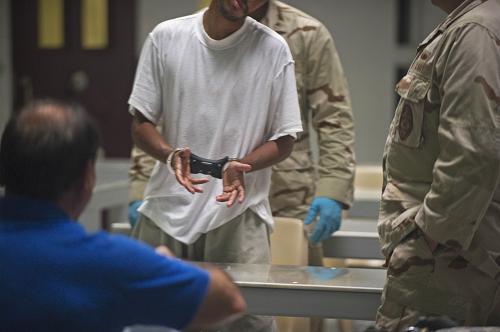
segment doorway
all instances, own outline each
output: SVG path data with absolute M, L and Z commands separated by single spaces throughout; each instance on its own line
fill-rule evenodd
M 61 46 L 54 48 L 40 47 L 39 36 L 39 0 L 16 0 L 11 2 L 12 45 L 14 108 L 18 109 L 25 103 L 34 98 L 54 98 L 79 102 L 95 118 L 101 133 L 103 149 L 106 157 L 115 157 L 129 158 L 131 146 L 130 126 L 132 117 L 127 114 L 127 102 L 132 86 L 136 66 L 135 45 L 135 0 L 107 0 L 107 43 L 105 47 L 94 49 L 89 49 L 82 46 L 82 0 L 62 0 L 62 11 L 64 19 L 63 30 L 64 39 Z

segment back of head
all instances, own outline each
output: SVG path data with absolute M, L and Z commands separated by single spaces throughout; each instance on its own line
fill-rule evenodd
M 99 141 L 98 132 L 94 123 L 81 107 L 51 100 L 40 100 L 28 105 L 10 119 L 3 134 L 0 149 L 0 183 L 5 186 L 7 194 L 23 196 L 51 201 L 55 201 L 82 179 L 88 161 L 95 159 Z

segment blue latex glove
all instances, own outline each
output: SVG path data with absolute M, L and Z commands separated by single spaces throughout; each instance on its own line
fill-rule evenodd
M 310 238 L 311 244 L 316 244 L 329 238 L 336 231 L 340 228 L 341 222 L 342 204 L 333 199 L 319 196 L 314 198 L 307 216 L 304 222 L 307 225 L 311 224 L 316 218 L 319 213 L 319 219 Z
M 343 268 L 333 268 L 314 266 L 307 266 L 307 271 L 310 275 L 316 279 L 323 280 L 331 280 L 347 273 L 347 269 Z
M 137 200 L 130 203 L 129 202 L 128 211 L 128 216 L 129 222 L 133 228 L 138 221 L 139 217 L 139 213 L 137 210 L 139 207 L 143 202 L 142 200 Z

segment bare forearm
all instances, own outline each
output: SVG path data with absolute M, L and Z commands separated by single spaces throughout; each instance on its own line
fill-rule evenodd
M 210 273 L 210 285 L 204 300 L 201 306 L 187 330 L 194 330 L 202 328 L 208 328 L 220 325 L 223 323 L 234 319 L 243 313 L 246 309 L 246 304 L 239 290 L 230 277 L 223 271 L 210 264 L 204 263 L 196 263 L 205 269 Z
M 293 148 L 294 138 L 290 136 L 284 136 L 273 141 L 269 141 L 265 143 L 259 147 L 243 158 L 240 162 L 242 163 L 251 165 L 253 171 L 265 168 L 273 165 L 287 158 L 290 154 Z
M 137 110 L 133 119 L 132 126 L 132 137 L 134 142 L 138 147 L 149 155 L 162 162 L 165 162 L 167 157 L 174 150 L 163 138 L 156 129 L 154 124 L 141 115 Z

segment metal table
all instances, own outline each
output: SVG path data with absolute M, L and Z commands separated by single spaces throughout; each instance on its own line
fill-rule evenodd
M 127 221 L 128 193 L 129 184 L 128 173 L 130 165 L 130 159 L 105 159 L 97 161 L 96 166 L 96 183 L 91 200 L 82 214 L 79 221 L 85 227 L 87 231 L 96 231 L 102 229 L 102 224 L 101 211 L 108 211 L 110 221 Z
M 324 253 L 326 257 L 368 259 L 384 259 L 380 247 L 376 225 L 378 216 L 381 194 L 379 189 L 356 189 L 354 193 L 354 200 L 352 208 L 349 211 L 349 217 L 343 221 L 340 230 L 335 233 L 329 240 L 323 242 Z
M 219 264 L 219 266 L 228 272 L 240 288 L 247 303 L 249 313 L 258 315 L 320 317 L 368 320 L 373 320 L 380 302 L 380 298 L 385 280 L 385 271 L 377 269 L 357 269 L 293 266 L 238 264 Z
M 381 193 L 381 189 L 355 189 L 354 194 L 354 201 L 352 206 L 349 211 L 349 218 L 356 218 L 377 219 L 378 217 L 380 203 Z
M 348 258 L 371 259 L 384 259 L 381 250 L 377 230 L 377 220 L 371 219 L 347 219 L 342 221 L 341 228 L 330 239 L 323 242 L 324 257 Z

